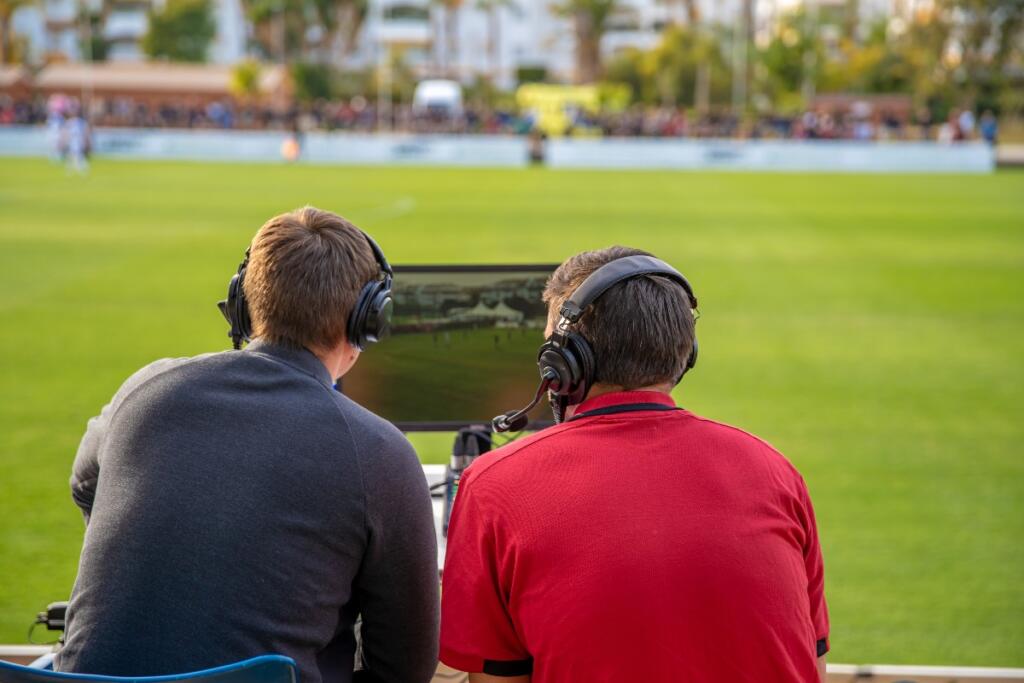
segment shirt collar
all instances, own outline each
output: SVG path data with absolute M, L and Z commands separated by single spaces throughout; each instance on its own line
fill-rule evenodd
M 245 349 L 245 352 L 259 353 L 279 360 L 311 376 L 330 387 L 335 384 L 327 369 L 319 359 L 307 349 L 290 347 L 255 338 Z
M 585 400 L 575 408 L 574 414 L 578 415 L 591 410 L 615 406 L 642 403 L 655 403 L 675 407 L 676 403 L 671 395 L 656 391 L 622 391 L 603 394 Z

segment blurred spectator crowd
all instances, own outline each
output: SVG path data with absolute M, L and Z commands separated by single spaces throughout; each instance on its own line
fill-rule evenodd
M 375 104 L 359 96 L 346 101 L 320 101 L 287 109 L 242 105 L 229 100 L 206 103 L 152 103 L 126 98 L 92 99 L 85 117 L 91 127 L 165 128 L 373 132 L 381 129 L 419 133 L 527 135 L 536 129 L 533 113 L 469 105 L 459 114 L 415 110 L 409 105 L 395 105 L 385 115 L 382 127 Z M 740 119 L 729 113 L 697 115 L 680 108 L 634 106 L 622 111 L 593 113 L 580 110 L 571 112 L 567 136 L 606 137 L 745 138 L 750 139 L 935 140 L 946 142 L 981 139 L 995 145 L 999 126 L 992 112 L 953 111 L 945 121 L 933 121 L 926 109 L 916 112 L 911 120 L 880 112 L 869 115 L 807 111 L 798 115 L 764 115 Z M 53 117 L 52 99 L 17 99 L 0 95 L 0 125 L 42 125 Z

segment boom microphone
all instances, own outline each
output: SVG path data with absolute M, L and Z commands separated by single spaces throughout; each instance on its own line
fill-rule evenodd
M 526 411 L 511 411 L 510 412 L 496 417 L 492 420 L 492 427 L 495 432 L 520 431 L 525 428 L 529 421 L 529 417 Z M 536 402 L 531 402 L 531 407 L 536 405 Z
M 557 380 L 557 376 L 550 368 L 542 377 L 534 398 L 527 406 L 517 411 L 510 411 L 502 415 L 496 416 L 492 421 L 492 427 L 495 432 L 520 431 L 526 427 L 529 421 L 528 413 L 540 402 L 541 398 L 548 389 L 552 382 Z

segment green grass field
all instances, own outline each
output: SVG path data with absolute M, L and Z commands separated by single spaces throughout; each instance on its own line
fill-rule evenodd
M 834 661 L 1024 666 L 1024 173 L 972 177 L 708 174 L 338 168 L 97 162 L 88 178 L 72 178 L 45 162 L 4 159 L 0 169 L 0 642 L 22 642 L 35 611 L 70 592 L 84 527 L 66 488 L 70 465 L 86 419 L 97 412 L 127 375 L 151 359 L 226 348 L 225 326 L 214 306 L 251 236 L 267 217 L 306 203 L 337 211 L 374 234 L 393 262 L 550 262 L 579 250 L 621 243 L 650 249 L 688 274 L 701 300 L 701 364 L 678 388 L 678 400 L 696 412 L 743 427 L 773 442 L 803 471 L 815 499 L 826 558 Z M 425 461 L 444 462 L 450 438 L 436 435 L 414 439 Z

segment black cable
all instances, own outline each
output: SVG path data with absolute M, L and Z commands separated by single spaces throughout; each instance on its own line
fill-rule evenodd
M 27 636 L 28 643 L 34 645 L 43 645 L 50 646 L 58 644 L 60 642 L 60 638 L 54 641 L 40 642 L 33 640 L 33 635 L 37 626 L 44 622 L 40 621 L 36 621 L 29 628 Z
M 522 430 L 513 434 L 515 435 L 507 436 L 503 435 L 504 439 L 500 444 L 496 444 L 496 447 L 502 447 L 517 440 L 528 432 L 528 430 Z

